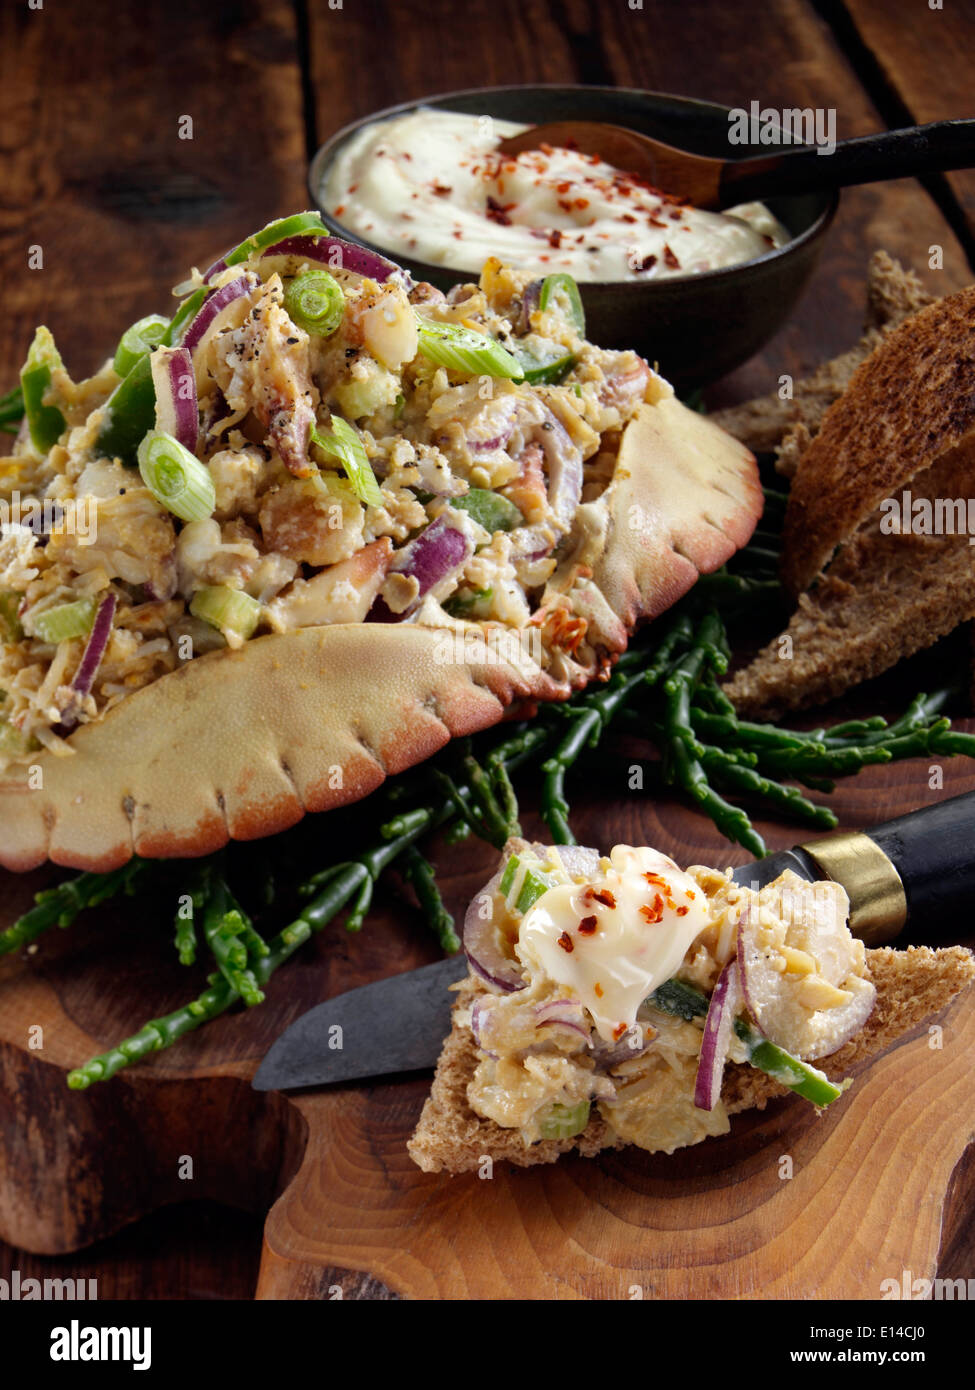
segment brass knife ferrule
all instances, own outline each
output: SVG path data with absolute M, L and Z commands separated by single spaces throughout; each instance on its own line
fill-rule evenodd
M 896 867 L 879 845 L 863 832 L 846 832 L 805 843 L 801 847 L 828 878 L 841 884 L 846 890 L 850 900 L 850 930 L 870 948 L 888 944 L 898 936 L 907 919 L 907 900 L 903 882 Z

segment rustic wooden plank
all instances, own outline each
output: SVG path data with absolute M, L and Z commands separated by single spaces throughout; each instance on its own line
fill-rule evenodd
M 886 0 L 846 0 L 841 4 L 828 6 L 831 16 L 835 8 L 852 23 L 895 102 L 905 110 L 916 124 L 973 115 L 972 44 L 975 31 L 975 3 L 971 0 L 953 0 L 939 8 L 923 5 L 898 6 L 895 14 Z M 975 237 L 975 169 L 947 173 L 947 182 L 965 216 L 971 236 Z
M 106 0 L 65 0 L 41 12 L 9 7 L 0 16 L 0 139 L 9 172 L 0 201 L 0 263 L 5 268 L 9 325 L 4 367 L 15 371 L 41 307 L 77 373 L 92 368 L 128 321 L 159 304 L 184 269 L 275 214 L 304 204 L 304 116 L 294 55 L 298 30 L 285 0 L 213 3 L 191 16 L 154 9 L 137 25 L 121 25 Z M 520 81 L 616 82 L 679 91 L 737 104 L 838 106 L 840 135 L 874 129 L 881 123 L 822 21 L 800 0 L 761 9 L 761 76 L 741 55 L 753 38 L 754 16 L 710 0 L 695 8 L 694 31 L 709 42 L 689 42 L 685 15 L 592 3 L 514 0 L 459 9 L 447 0 L 363 1 L 339 9 L 308 7 L 318 136 L 381 105 L 456 87 Z M 864 266 L 874 243 L 914 260 L 928 238 L 942 236 L 951 255 L 936 288 L 967 278 L 963 260 L 932 205 L 914 183 L 848 194 L 817 282 L 793 326 L 729 387 L 740 396 L 845 345 L 856 331 Z M 357 939 L 335 927 L 276 980 L 268 1006 L 247 1018 L 226 1018 L 153 1063 L 160 1082 L 208 1069 L 239 1082 L 278 1030 L 317 997 L 431 957 L 432 946 L 388 903 Z M 53 942 L 33 973 L 63 1006 L 66 1025 L 112 1041 L 135 1020 L 186 994 L 186 975 L 159 968 L 159 947 L 142 936 L 123 967 L 113 935 L 127 923 L 109 918 Z M 707 859 L 714 851 L 714 832 L 679 806 L 593 797 L 579 818 L 580 837 L 649 837 L 684 858 Z M 924 796 L 919 764 L 889 785 L 874 773 L 843 791 L 837 805 L 845 824 L 867 823 Z M 485 848 L 473 847 L 468 857 L 441 856 L 450 903 L 458 909 L 484 876 Z M 950 1224 L 951 1251 L 958 1270 L 975 1242 L 967 1181 L 958 1183 Z M 212 1261 L 202 1258 L 168 1277 L 174 1293 L 185 1295 L 218 1288 Z M 22 269 L 30 241 L 45 246 L 45 276 Z M 172 129 L 181 113 L 194 116 L 194 141 L 177 143 Z M 120 1291 L 152 1291 L 131 1269 L 118 1275 Z M 360 1296 L 372 1296 L 367 1277 L 342 1276 Z M 795 834 L 781 825 L 768 837 L 773 844 L 791 843 Z M 70 1270 L 74 1262 L 44 1262 L 45 1268 Z
M 522 82 L 590 82 L 674 92 L 746 108 L 753 99 L 773 108 L 804 106 L 836 108 L 838 138 L 868 133 L 885 125 L 828 28 L 808 0 L 784 0 L 755 13 L 717 0 L 701 0 L 694 6 L 693 37 L 675 10 L 663 14 L 658 6 L 597 5 L 584 0 L 528 5 L 512 0 L 457 10 L 450 0 L 385 0 L 370 7 L 368 24 L 360 7 L 311 7 L 309 43 L 318 139 L 324 140 L 340 126 L 389 104 L 463 87 Z M 761 353 L 712 393 L 715 406 L 768 391 L 784 371 L 798 376 L 816 362 L 846 349 L 858 337 L 863 313 L 866 268 L 873 248 L 882 247 L 919 270 L 935 292 L 946 293 L 971 279 L 965 256 L 940 211 L 915 180 L 846 191 L 814 281 L 791 321 Z M 928 249 L 933 243 L 944 247 L 944 269 L 927 271 Z M 961 94 L 943 114 L 967 114 Z M 429 55 L 435 34 L 436 60 Z
M 215 1202 L 189 1202 L 157 1212 L 91 1248 L 54 1259 L 0 1245 L 0 1278 L 10 1281 L 13 1271 L 19 1271 L 22 1289 L 26 1280 L 74 1280 L 77 1296 L 107 1300 L 149 1300 L 198 1299 L 245 1300 L 252 1297 L 261 1248 L 262 1215 L 247 1215 Z
M 0 205 L 0 270 L 3 276 L 6 329 L 0 349 L 0 383 L 18 371 L 37 321 L 48 322 L 75 377 L 94 370 L 132 320 L 171 304 L 169 292 L 194 262 L 203 264 L 273 216 L 304 206 L 305 135 L 295 22 L 290 0 L 213 0 L 201 6 L 148 6 L 138 17 L 122 17 L 112 0 L 68 0 L 36 10 L 20 4 L 0 10 L 0 143 L 5 173 Z M 26 258 L 31 245 L 43 247 L 44 269 L 28 270 Z M 183 117 L 192 118 L 192 139 L 179 138 Z

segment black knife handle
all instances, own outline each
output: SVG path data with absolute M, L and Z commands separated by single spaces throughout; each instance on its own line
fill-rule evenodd
M 907 900 L 908 918 L 933 930 L 950 929 L 962 918 L 968 931 L 975 913 L 975 792 L 970 792 L 908 814 L 869 830 L 868 834 L 888 857 L 901 877 Z
M 846 888 L 851 900 L 851 929 L 873 947 L 895 939 L 909 920 L 928 932 L 953 931 L 961 919 L 970 922 L 975 902 L 975 791 L 918 810 L 862 832 L 842 834 L 806 843 L 801 848 L 812 858 L 818 868 Z

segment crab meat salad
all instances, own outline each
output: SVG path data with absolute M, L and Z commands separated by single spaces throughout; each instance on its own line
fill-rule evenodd
M 510 840 L 501 866 L 467 913 L 464 942 L 471 970 L 472 1004 L 459 1009 L 461 1026 L 470 1029 L 477 1059 L 466 1097 L 474 1114 L 520 1134 L 526 1147 L 542 1140 L 564 1140 L 583 1133 L 597 1112 L 613 1140 L 665 1154 L 729 1130 L 721 1085 L 728 1063 L 757 1067 L 819 1107 L 827 1106 L 851 1083 L 834 1084 L 814 1062 L 835 1052 L 863 1028 L 876 1002 L 863 944 L 849 933 L 847 892 L 831 881 L 808 882 L 788 870 L 764 888 L 741 886 L 727 873 L 695 865 L 685 871 L 652 848 L 617 845 L 607 857 L 583 847 L 551 847 Z
M 605 351 L 588 342 L 578 288 L 565 273 L 534 280 L 488 259 L 478 282 L 457 287 L 446 297 L 378 255 L 328 235 L 317 212 L 275 221 L 175 289 L 174 313 L 145 317 L 125 331 L 112 357 L 88 380 L 72 381 L 47 328 L 38 328 L 20 378 L 24 416 L 11 453 L 0 460 L 0 771 L 43 750 L 70 755 L 70 733 L 195 657 L 311 626 L 367 622 L 540 629 L 543 667 L 562 674 L 570 661 L 593 667 L 619 620 L 593 595 L 585 616 L 567 618 L 565 588 L 586 576 L 559 569 L 560 554 L 581 506 L 606 487 L 624 428 L 641 406 L 673 393 L 634 351 Z

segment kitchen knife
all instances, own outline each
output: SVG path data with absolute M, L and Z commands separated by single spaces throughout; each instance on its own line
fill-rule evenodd
M 869 830 L 841 833 L 809 842 L 735 869 L 736 882 L 761 887 L 789 868 L 806 880 L 829 878 L 844 885 L 851 902 L 850 928 L 872 948 L 894 940 L 910 920 L 923 920 L 926 930 L 948 931 L 975 902 L 975 791 L 915 811 Z M 256 1090 L 287 1090 L 433 1068 L 450 1027 L 451 996 L 447 987 L 467 975 L 467 959 L 462 954 L 346 992 L 311 1008 L 283 1033 L 266 1055 L 252 1083 Z

